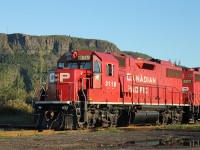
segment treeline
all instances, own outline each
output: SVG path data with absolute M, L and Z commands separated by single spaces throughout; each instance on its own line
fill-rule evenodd
M 34 54 L 29 55 L 25 53 L 21 53 L 17 52 L 13 54 L 0 54 L 0 81 L 1 79 L 0 86 L 0 103 L 2 104 L 9 100 L 21 100 L 25 101 L 34 98 L 35 90 L 36 86 L 42 82 L 42 80 L 46 80 L 46 77 L 42 78 L 44 73 L 49 69 L 55 66 L 55 63 L 58 57 L 53 54 L 48 55 L 44 55 L 42 50 Z

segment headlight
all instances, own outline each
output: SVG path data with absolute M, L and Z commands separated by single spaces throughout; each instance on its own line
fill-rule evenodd
M 62 110 L 67 110 L 69 108 L 66 106 L 62 106 Z

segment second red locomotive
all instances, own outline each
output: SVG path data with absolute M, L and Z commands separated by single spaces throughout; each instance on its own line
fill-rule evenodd
M 67 52 L 61 56 L 57 63 L 57 69 L 48 71 L 48 86 L 42 88 L 41 94 L 39 100 L 35 102 L 35 113 L 40 115 L 37 126 L 38 128 L 75 129 L 79 127 L 112 126 L 126 126 L 131 123 L 136 124 L 156 123 L 161 124 L 177 124 L 190 122 L 191 123 L 199 121 L 200 117 L 199 109 L 200 105 L 200 71 L 198 68 L 194 69 L 183 69 L 172 64 L 171 62 L 162 60 L 153 60 L 149 61 L 140 59 L 136 59 L 124 54 L 115 54 L 92 51 L 76 51 L 72 52 Z

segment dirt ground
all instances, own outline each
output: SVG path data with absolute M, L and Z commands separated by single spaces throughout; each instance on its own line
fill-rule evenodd
M 113 128 L 113 129 L 80 130 L 72 131 L 45 131 L 41 132 L 33 131 L 4 131 L 0 132 L 0 149 L 3 150 L 64 150 L 85 149 L 89 150 L 91 149 L 104 150 L 109 150 L 122 149 L 120 150 L 129 149 L 190 149 L 200 149 L 200 130 L 167 130 L 151 128 L 116 128 L 118 129 Z

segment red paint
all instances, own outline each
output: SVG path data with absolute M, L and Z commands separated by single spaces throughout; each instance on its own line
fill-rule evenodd
M 194 78 L 185 77 L 189 74 L 195 75 L 196 74 L 200 75 L 200 71 L 182 71 L 182 68 L 174 66 L 171 62 L 165 61 L 160 61 L 156 62 L 139 59 L 135 59 L 129 56 L 89 51 L 78 51 L 72 53 L 64 54 L 58 61 L 58 63 L 64 63 L 65 67 L 61 68 L 49 73 L 49 81 L 52 81 L 48 87 L 48 100 L 69 101 L 73 101 L 75 102 L 80 100 L 80 92 L 84 91 L 85 93 L 82 98 L 85 97 L 89 103 L 93 103 L 100 104 L 104 103 L 121 104 L 131 104 L 138 105 L 136 104 L 151 105 L 177 105 L 190 104 L 186 99 L 186 92 L 182 93 L 182 87 L 188 87 L 191 93 L 200 93 L 200 82 L 194 82 Z M 192 84 L 183 83 L 183 80 L 191 80 Z M 77 63 L 77 66 L 71 64 L 69 65 L 69 62 Z M 53 77 L 55 73 L 57 80 L 53 81 Z M 197 100 L 195 100 L 195 105 L 197 105 Z M 200 98 L 197 96 L 192 99 Z M 73 66 L 70 68 L 66 68 L 69 66 Z M 120 64 L 118 60 L 122 62 Z

